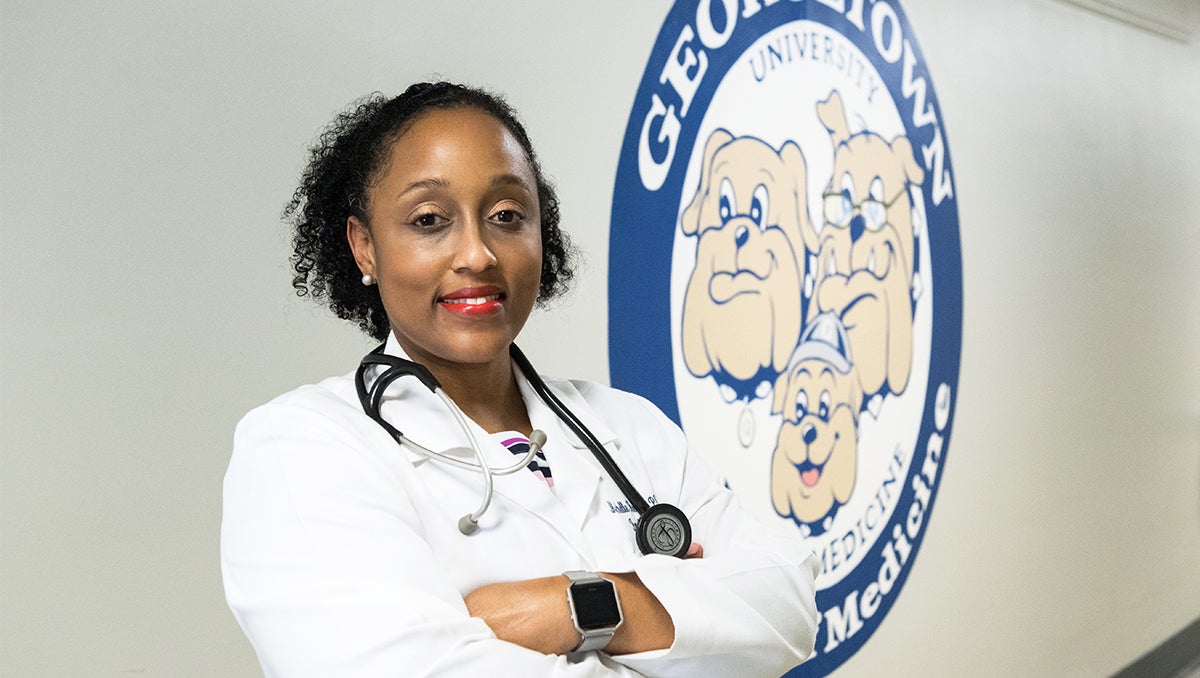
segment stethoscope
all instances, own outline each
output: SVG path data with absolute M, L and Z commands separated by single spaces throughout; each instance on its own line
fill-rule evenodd
M 482 474 L 484 487 L 480 507 L 459 519 L 458 528 L 466 536 L 478 531 L 479 521 L 490 505 L 494 491 L 493 476 L 510 474 L 525 468 L 546 442 L 546 434 L 538 429 L 531 432 L 529 450 L 512 465 L 493 469 L 487 462 L 463 412 L 445 392 L 430 371 L 420 364 L 384 353 L 384 343 L 363 357 L 355 376 L 356 388 L 364 412 L 388 432 L 402 447 L 406 446 L 429 459 Z M 642 553 L 683 557 L 691 545 L 691 526 L 685 514 L 672 504 L 660 503 L 651 506 L 636 490 L 595 435 L 553 393 L 517 346 L 511 344 L 510 355 L 539 397 L 592 453 L 639 515 L 635 527 L 636 541 Z M 381 416 L 380 410 L 386 390 L 396 380 L 405 376 L 414 376 L 444 402 L 468 438 L 475 459 L 473 463 L 425 447 L 413 441 Z M 367 388 L 367 369 L 376 366 L 385 368 Z

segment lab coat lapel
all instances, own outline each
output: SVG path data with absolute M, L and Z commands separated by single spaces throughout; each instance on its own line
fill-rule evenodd
M 518 374 L 518 379 L 533 425 L 548 434 L 547 455 L 555 482 L 556 493 L 569 518 L 574 531 L 580 530 L 590 513 L 605 472 L 588 448 L 536 393 L 523 375 Z M 559 398 L 609 450 L 617 442 L 615 435 L 600 422 L 574 386 L 568 382 L 556 381 L 550 388 Z
M 583 479 L 567 479 L 576 474 L 565 469 L 562 474 L 568 477 L 560 481 L 555 462 L 551 462 L 551 471 L 556 483 L 556 492 L 526 468 L 510 474 L 493 476 L 494 493 L 548 523 L 574 548 L 586 557 L 588 552 L 579 531 L 599 479 L 597 472 L 585 470 Z M 445 403 L 415 378 L 403 376 L 389 387 L 381 408 L 384 418 L 413 441 L 434 451 L 454 456 L 470 463 L 477 463 L 466 435 Z M 517 369 L 517 378 L 534 428 L 540 428 L 548 434 L 547 456 L 552 455 L 551 448 L 561 448 L 568 460 L 575 455 L 569 431 L 549 427 L 557 426 L 557 418 L 541 401 Z M 473 421 L 463 416 L 492 469 L 510 466 L 518 459 Z M 437 462 L 406 446 L 401 446 L 413 466 Z M 384 350 L 390 355 L 408 358 L 392 335 Z M 477 472 L 457 471 L 472 485 L 481 484 Z M 559 497 L 572 497 L 566 505 L 555 496 L 557 490 Z

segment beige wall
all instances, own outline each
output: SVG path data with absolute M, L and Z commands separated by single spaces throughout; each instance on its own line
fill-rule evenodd
M 590 260 L 571 298 L 533 321 L 524 343 L 544 371 L 607 381 L 606 290 L 608 216 L 621 134 L 668 2 L 362 2 L 356 10 L 308 8 L 297 3 L 49 3 L 5 0 L 0 17 L 0 676 L 258 676 L 254 655 L 224 605 L 217 562 L 220 486 L 234 424 L 247 409 L 294 385 L 351 369 L 367 344 L 350 329 L 290 294 L 287 235 L 277 220 L 316 132 L 348 100 L 375 89 L 394 93 L 412 80 L 443 77 L 497 87 L 520 109 L 560 190 L 567 224 Z M 1186 16 L 1191 42 L 1173 40 L 1053 0 L 903 1 L 927 59 L 954 157 L 963 242 L 964 347 L 954 432 L 936 509 L 910 579 L 879 631 L 838 675 L 1104 675 L 1118 669 L 1200 616 L 1200 33 L 1195 2 L 1164 2 Z

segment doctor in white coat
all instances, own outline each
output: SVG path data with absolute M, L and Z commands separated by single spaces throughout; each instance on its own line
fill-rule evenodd
M 494 477 L 494 498 L 471 535 L 458 529 L 461 517 L 477 509 L 484 495 L 482 476 L 401 445 L 361 407 L 352 374 L 301 387 L 250 412 L 238 426 L 224 490 L 222 566 L 227 599 L 269 676 L 635 676 L 779 676 L 811 655 L 818 621 L 813 597 L 818 562 L 802 544 L 753 520 L 689 447 L 680 430 L 651 404 L 636 396 L 592 383 L 549 380 L 548 387 L 599 440 L 648 505 L 673 504 L 690 519 L 693 543 L 685 558 L 640 553 L 633 530 L 638 512 L 579 437 L 550 410 L 508 353 L 536 302 L 554 296 L 570 277 L 570 249 L 558 227 L 557 200 L 543 177 L 528 137 L 507 104 L 493 95 L 459 85 L 417 84 L 396 98 L 369 97 L 336 119 L 319 141 L 289 211 L 295 226 L 294 283 L 384 342 L 383 351 L 424 365 L 466 416 L 465 429 L 440 399 L 415 378 L 401 378 L 387 389 L 379 415 L 415 443 L 473 464 L 472 438 L 490 467 L 512 466 L 536 429 L 548 442 L 529 468 Z

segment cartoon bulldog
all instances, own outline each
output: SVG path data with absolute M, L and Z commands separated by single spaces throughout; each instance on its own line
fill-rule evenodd
M 854 489 L 857 467 L 858 422 L 863 396 L 855 370 L 849 334 L 836 314 L 826 313 L 817 316 L 809 323 L 786 371 L 779 376 L 775 386 L 772 412 L 783 417 L 771 465 L 771 496 L 776 513 L 809 527 L 814 535 L 825 531 L 824 520 L 850 499 Z
M 836 91 L 817 106 L 817 115 L 830 134 L 834 149 L 833 171 L 822 202 L 824 225 L 808 248 L 818 253 L 811 315 L 832 312 L 840 316 L 856 349 L 856 368 L 865 394 L 904 392 L 912 361 L 913 293 L 915 242 L 909 188 L 923 183 L 924 175 L 907 137 L 900 136 L 887 143 L 880 135 L 865 131 L 851 134 L 840 94 Z
M 797 144 L 787 141 L 778 151 L 755 137 L 737 137 L 720 128 L 709 137 L 705 146 L 699 188 L 680 219 L 684 235 L 698 237 L 696 260 L 685 293 L 681 324 L 683 357 L 688 370 L 697 377 L 712 375 L 730 400 L 765 396 L 796 346 L 803 325 L 802 288 L 806 259 L 802 229 L 812 229 L 807 206 L 805 158 Z

